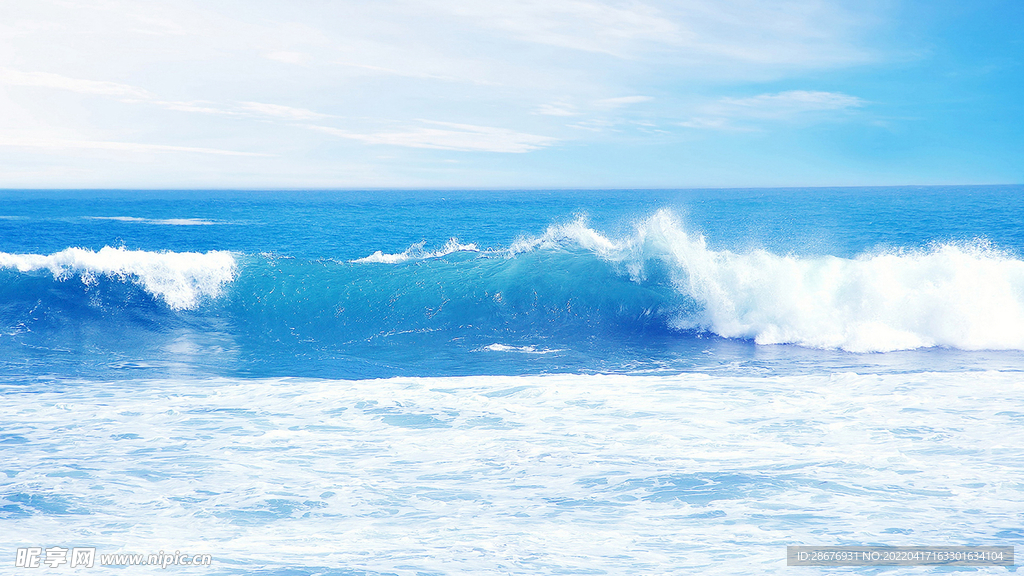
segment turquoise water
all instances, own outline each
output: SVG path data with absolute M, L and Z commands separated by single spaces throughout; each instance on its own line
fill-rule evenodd
M 296 376 L 347 378 L 562 372 L 638 372 L 668 370 L 759 370 L 768 373 L 864 367 L 878 369 L 1017 366 L 1023 346 L 1020 249 L 1024 244 L 1024 207 L 1020 188 L 652 191 L 180 192 L 8 192 L 0 216 L 4 371 L 13 374 L 83 375 L 116 378 L 162 373 L 169 366 L 197 375 Z
M 0 387 L 2 394 L 0 525 L 10 535 L 0 555 L 22 546 L 95 545 L 102 553 L 180 550 L 214 555 L 213 573 L 358 574 L 782 573 L 786 544 L 1012 544 L 1021 542 L 1024 395 L 1024 187 L 633 191 L 7 191 L 0 193 Z

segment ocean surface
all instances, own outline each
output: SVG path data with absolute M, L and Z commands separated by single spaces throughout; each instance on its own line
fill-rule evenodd
M 0 191 L 0 573 L 23 574 L 74 569 L 15 567 L 17 549 L 94 547 L 98 554 L 210 553 L 212 565 L 167 568 L 194 574 L 324 575 L 573 574 L 779 574 L 811 571 L 785 567 L 786 545 L 1024 545 L 1024 186 L 713 190 L 445 191 Z M 901 574 L 948 572 L 951 568 L 899 568 Z M 846 568 L 829 572 L 881 573 L 886 568 Z M 116 573 L 152 572 L 153 566 L 128 566 Z

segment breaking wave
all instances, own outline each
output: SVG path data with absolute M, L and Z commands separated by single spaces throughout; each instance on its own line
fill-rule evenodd
M 737 252 L 711 249 L 702 235 L 689 231 L 673 213 L 664 209 L 635 224 L 631 232 L 616 239 L 591 228 L 584 218 L 551 226 L 540 235 L 520 238 L 506 246 L 488 249 L 453 239 L 433 251 L 422 241 L 397 254 L 381 251 L 350 261 L 292 259 L 224 252 L 157 252 L 106 247 L 97 251 L 72 247 L 50 255 L 0 253 L 0 268 L 10 271 L 4 279 L 8 322 L 30 323 L 29 308 L 56 297 L 52 286 L 18 279 L 45 272 L 66 291 L 72 280 L 80 282 L 82 297 L 100 282 L 135 286 L 171 310 L 229 319 L 234 329 L 276 341 L 340 345 L 398 334 L 413 334 L 453 341 L 470 332 L 480 337 L 474 350 L 540 352 L 554 349 L 530 343 L 545 341 L 560 348 L 575 339 L 600 339 L 616 333 L 687 338 L 707 333 L 765 344 L 786 344 L 861 352 L 881 352 L 939 346 L 968 350 L 1024 350 L 1024 260 L 981 241 L 937 244 L 923 249 L 878 250 L 851 258 L 778 254 L 758 249 Z M 55 301 L 52 310 L 71 310 Z
M 215 298 L 221 295 L 225 285 L 234 278 L 236 271 L 235 259 L 230 252 L 218 251 L 199 253 L 154 252 L 121 248 L 104 247 L 98 251 L 76 248 L 69 248 L 50 255 L 0 253 L 0 267 L 26 273 L 46 270 L 51 273 L 55 280 L 64 282 L 76 276 L 85 286 L 97 285 L 100 277 L 134 283 L 175 310 L 194 309 L 204 297 Z
M 816 348 L 835 348 L 858 352 L 879 352 L 939 346 L 969 350 L 992 349 L 1024 349 L 1024 262 L 982 240 L 965 243 L 935 244 L 924 250 L 896 249 L 867 253 L 854 257 L 780 255 L 757 249 L 741 253 L 711 250 L 703 236 L 687 231 L 674 214 L 664 209 L 636 225 L 633 234 L 621 239 L 612 239 L 589 227 L 583 217 L 568 223 L 550 226 L 541 236 L 520 238 L 506 249 L 488 251 L 486 255 L 513 258 L 544 251 L 577 252 L 582 259 L 590 255 L 615 267 L 640 287 L 660 273 L 676 294 L 697 306 L 680 306 L 664 319 L 670 327 L 682 331 L 706 331 L 728 338 L 752 339 L 760 344 L 794 344 Z

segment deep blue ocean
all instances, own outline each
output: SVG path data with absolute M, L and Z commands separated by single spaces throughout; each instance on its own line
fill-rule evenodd
M 70 375 L 111 378 L 174 374 L 357 378 L 491 374 L 614 373 L 702 370 L 766 374 L 875 366 L 883 370 L 1018 366 L 1024 346 L 1021 252 L 1024 247 L 1024 195 L 1020 187 L 639 191 L 107 192 L 7 192 L 0 207 L 0 276 L 3 306 L 0 371 L 11 376 Z
M 0 191 L 0 506 L 1 556 L 27 546 L 95 546 L 101 552 L 195 551 L 213 555 L 211 574 L 737 574 L 785 572 L 786 544 L 1024 544 L 1024 186 L 714 190 Z

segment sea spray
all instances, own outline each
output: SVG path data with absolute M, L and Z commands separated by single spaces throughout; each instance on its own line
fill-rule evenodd
M 355 260 L 284 258 L 268 254 L 242 255 L 226 252 L 159 252 L 107 247 L 95 251 L 72 247 L 49 255 L 0 253 L 0 267 L 14 272 L 3 280 L 9 289 L 21 276 L 46 271 L 61 285 L 78 278 L 84 307 L 96 307 L 88 289 L 102 282 L 134 285 L 171 310 L 228 319 L 240 337 L 342 350 L 353 343 L 412 333 L 429 335 L 420 345 L 434 347 L 468 337 L 479 339 L 475 351 L 492 344 L 525 347 L 549 340 L 543 347 L 562 348 L 588 341 L 651 336 L 689 339 L 706 334 L 767 344 L 793 344 L 813 348 L 876 353 L 938 346 L 966 350 L 1024 350 L 1024 261 L 983 241 L 934 243 L 926 248 L 874 250 L 850 258 L 773 253 L 763 249 L 713 250 L 703 235 L 690 231 L 672 211 L 662 209 L 636 222 L 631 232 L 615 239 L 590 226 L 583 216 L 551 225 L 537 237 L 522 236 L 507 246 L 482 249 L 454 238 L 433 251 L 420 241 L 399 254 L 379 251 Z M 75 295 L 63 287 L 59 301 L 47 285 L 25 285 L 8 298 L 6 316 L 31 329 L 31 318 L 17 309 L 49 304 L 62 310 Z M 105 302 L 100 313 L 120 304 Z
M 0 268 L 9 268 L 24 273 L 46 270 L 52 273 L 56 280 L 64 281 L 76 276 L 85 285 L 96 285 L 99 276 L 137 284 L 175 310 L 194 309 L 202 297 L 214 298 L 221 295 L 224 286 L 234 278 L 236 271 L 235 261 L 231 253 L 226 251 L 213 251 L 205 253 L 156 252 L 108 247 L 95 251 L 73 247 L 50 255 L 0 253 Z

